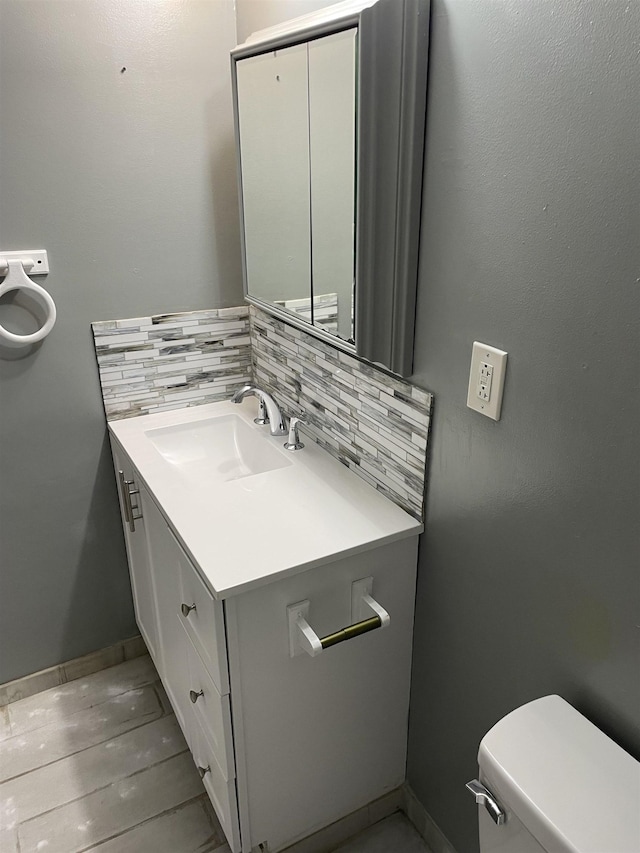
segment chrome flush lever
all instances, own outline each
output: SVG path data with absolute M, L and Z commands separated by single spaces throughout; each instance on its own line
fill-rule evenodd
M 506 819 L 505 813 L 499 805 L 491 792 L 481 783 L 476 779 L 466 783 L 466 787 L 475 797 L 476 803 L 484 806 L 495 823 L 499 826 L 504 824 Z

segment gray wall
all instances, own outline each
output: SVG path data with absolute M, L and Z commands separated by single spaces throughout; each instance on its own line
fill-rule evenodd
M 26 352 L 0 351 L 0 682 L 92 651 L 136 633 L 125 556 L 89 324 L 97 320 L 238 304 L 242 300 L 234 149 L 229 81 L 229 51 L 236 42 L 233 2 L 149 2 L 145 0 L 1 0 L 0 5 L 0 249 L 47 248 L 52 269 L 45 284 L 57 303 L 59 322 L 38 350 Z M 18 330 L 29 331 L 24 311 L 4 296 L 0 316 Z
M 257 31 L 321 9 L 334 4 L 325 0 L 236 0 L 237 34 L 239 43 L 244 42 L 248 36 Z
M 463 784 L 476 775 L 477 746 L 484 732 L 508 711 L 538 696 L 558 692 L 622 745 L 640 757 L 640 669 L 637 651 L 640 596 L 638 520 L 638 284 L 640 273 L 639 70 L 632 40 L 640 30 L 639 5 L 609 0 L 524 1 L 434 0 L 415 371 L 415 379 L 435 393 L 426 532 L 420 550 L 408 775 L 414 791 L 460 853 L 476 851 L 476 809 Z M 495 423 L 465 408 L 472 340 L 487 342 L 509 352 L 502 421 Z

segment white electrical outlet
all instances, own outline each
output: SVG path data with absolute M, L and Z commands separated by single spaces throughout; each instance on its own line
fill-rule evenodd
M 500 417 L 507 358 L 507 353 L 498 349 L 478 342 L 473 343 L 467 402 L 468 407 L 497 421 Z

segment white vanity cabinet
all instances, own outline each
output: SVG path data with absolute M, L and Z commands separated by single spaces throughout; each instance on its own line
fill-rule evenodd
M 136 619 L 139 629 L 156 667 L 159 667 L 158 648 L 158 623 L 146 534 L 146 524 L 140 512 L 140 491 L 134 476 L 134 468 L 125 453 L 112 441 L 112 450 L 118 485 L 120 504 L 123 521 L 125 542 L 130 573 Z M 133 519 L 133 515 L 141 517 Z
M 179 518 L 171 501 L 180 485 L 164 490 L 143 458 L 139 468 L 133 465 L 112 427 L 112 442 L 116 472 L 122 471 L 136 508 L 135 532 L 129 530 L 128 498 L 124 492 L 121 500 L 137 619 L 233 853 L 261 850 L 276 853 L 398 788 L 404 782 L 409 694 L 418 522 L 406 522 L 406 529 L 377 546 L 352 548 L 303 566 L 259 578 L 254 567 L 243 564 L 243 543 L 235 551 L 224 545 L 220 519 L 212 512 L 200 543 L 191 543 L 184 524 L 198 511 L 195 504 L 187 508 L 180 493 L 184 516 Z M 353 583 L 372 577 L 371 596 L 389 612 L 390 624 L 327 648 L 313 657 L 303 651 L 292 657 L 289 606 L 308 601 L 307 621 L 320 638 L 354 623 Z M 374 509 L 360 508 L 373 529 L 385 516 L 374 516 L 381 496 L 357 482 L 345 491 L 355 502 L 364 487 Z M 246 540 L 260 538 L 270 548 L 264 529 L 247 519 Z M 237 575 L 239 588 L 217 588 L 211 577 L 226 579 Z M 278 555 L 268 552 L 263 563 L 274 565 Z M 310 509 L 308 524 L 323 523 Z M 260 484 L 247 482 L 243 489 L 260 490 Z M 312 447 L 307 460 L 313 460 L 321 451 Z M 342 518 L 349 536 L 355 525 Z M 202 542 L 208 549 L 206 561 L 202 556 Z M 332 535 L 328 528 L 317 541 Z
M 121 491 L 121 506 L 137 621 L 205 785 L 234 853 L 241 850 L 235 786 L 235 771 L 223 607 L 206 588 L 126 454 L 116 442 L 111 441 L 117 477 L 125 473 L 124 488 L 134 493 L 135 531 L 130 530 L 128 495 Z

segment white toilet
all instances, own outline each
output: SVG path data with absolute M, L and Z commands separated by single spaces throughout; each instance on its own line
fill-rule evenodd
M 467 784 L 479 804 L 480 853 L 640 853 L 640 764 L 560 697 L 553 695 L 535 700 L 517 709 L 498 722 L 482 739 L 478 755 L 480 779 Z

